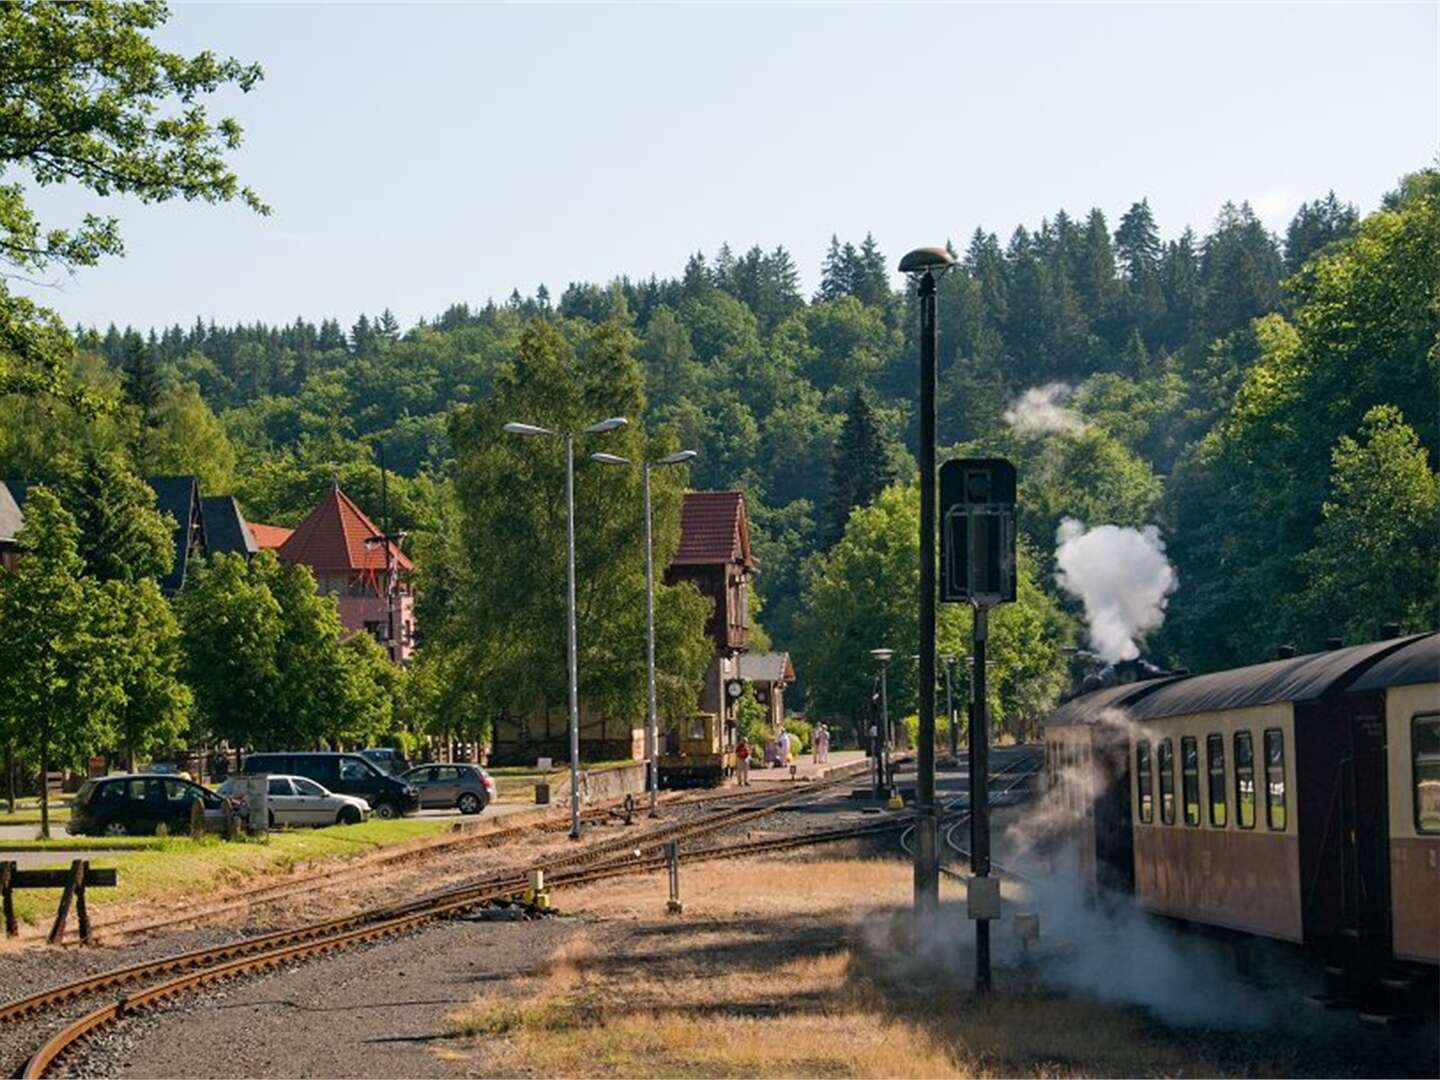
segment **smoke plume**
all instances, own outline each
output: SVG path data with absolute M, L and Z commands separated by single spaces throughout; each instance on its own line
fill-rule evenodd
M 1085 423 L 1075 412 L 1065 406 L 1074 393 L 1074 387 L 1066 383 L 1056 382 L 1026 390 L 1010 404 L 1003 414 L 1004 421 L 1018 432 L 1029 434 L 1076 432 L 1084 429 Z
M 1057 530 L 1057 584 L 1083 601 L 1091 646 L 1109 663 L 1138 657 L 1137 639 L 1162 624 L 1168 597 L 1178 584 L 1177 575 L 1165 555 L 1165 546 L 1156 527 L 1135 528 L 1104 525 L 1087 529 L 1083 523 L 1066 517 Z

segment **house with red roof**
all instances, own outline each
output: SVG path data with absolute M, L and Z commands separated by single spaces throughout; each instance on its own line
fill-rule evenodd
M 715 604 L 707 628 L 715 646 L 700 699 L 699 710 L 720 716 L 728 733 L 733 733 L 735 701 L 743 692 L 739 658 L 748 648 L 749 611 L 748 592 L 750 580 L 760 569 L 751 551 L 744 497 L 741 491 L 687 492 L 681 507 L 681 541 L 664 577 L 667 584 L 690 581 Z
M 308 516 L 292 530 L 253 522 L 246 523 L 258 547 L 273 549 L 281 560 L 310 567 L 321 595 L 336 596 L 340 621 L 348 630 L 369 633 L 385 646 L 392 660 L 404 664 L 413 656 L 415 637 L 413 588 L 410 582 L 411 561 L 335 483 Z

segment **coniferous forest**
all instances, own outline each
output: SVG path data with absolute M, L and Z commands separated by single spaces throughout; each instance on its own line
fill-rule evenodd
M 1331 191 L 1303 204 L 1281 236 L 1266 228 L 1247 203 L 1225 203 L 1205 230 L 1162 236 L 1145 198 L 1112 223 L 1096 208 L 955 240 L 958 268 L 940 281 L 940 455 L 1003 452 L 1020 467 L 1024 557 L 1051 644 L 1085 641 L 1077 601 L 1054 586 L 1056 531 L 1062 521 L 1157 527 L 1178 579 L 1164 623 L 1145 646 L 1159 661 L 1201 670 L 1267 659 L 1280 641 L 1317 649 L 1331 635 L 1362 641 L 1390 620 L 1417 629 L 1437 624 L 1437 363 L 1440 359 L 1440 175 L 1426 169 L 1401 179 L 1382 205 L 1362 214 Z M 649 430 L 701 453 L 688 478 L 693 488 L 744 488 L 759 564 L 757 621 L 776 647 L 791 649 L 813 708 L 848 712 L 827 686 L 857 691 L 806 612 L 825 608 L 825 590 L 859 588 L 827 560 L 858 508 L 915 479 L 918 352 L 913 294 L 896 287 L 896 254 L 866 238 L 832 238 L 814 295 L 804 294 L 792 254 L 760 245 L 694 254 L 674 277 L 518 288 L 503 300 L 460 301 L 407 329 L 387 310 L 353 320 L 302 315 L 289 324 L 76 327 L 75 381 L 120 407 L 97 416 L 51 400 L 0 399 L 0 475 L 46 478 L 53 445 L 123 450 L 139 473 L 198 473 L 207 492 L 234 492 L 250 520 L 293 525 L 334 478 L 367 507 L 378 506 L 381 458 L 392 473 L 389 510 L 418 558 L 421 630 L 438 651 L 466 596 L 460 446 L 474 437 L 464 418 L 537 353 L 622 355 L 644 381 L 632 394 Z

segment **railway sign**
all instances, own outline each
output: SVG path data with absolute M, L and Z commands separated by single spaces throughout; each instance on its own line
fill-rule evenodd
M 968 603 L 984 608 L 1016 600 L 1016 469 L 1008 460 L 997 458 L 947 460 L 940 468 L 941 556 L 941 601 Z

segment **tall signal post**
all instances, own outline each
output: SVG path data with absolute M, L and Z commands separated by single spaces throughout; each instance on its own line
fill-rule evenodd
M 1003 459 L 957 459 L 945 463 L 940 472 L 943 525 L 941 534 L 942 600 L 972 604 L 973 610 L 972 650 L 974 701 L 970 734 L 971 877 L 967 889 L 968 916 L 976 922 L 976 989 L 983 992 L 991 988 L 990 921 L 1001 916 L 998 880 L 991 877 L 988 784 L 989 731 L 986 679 L 989 610 L 995 605 L 1016 600 L 1016 473 L 1013 464 Z

